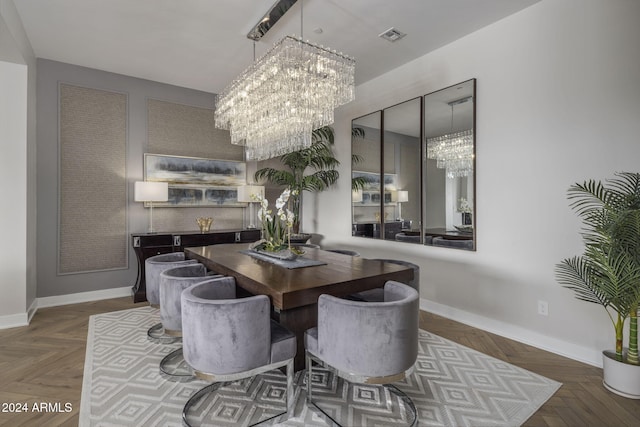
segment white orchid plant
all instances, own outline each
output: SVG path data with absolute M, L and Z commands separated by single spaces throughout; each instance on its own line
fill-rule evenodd
M 459 201 L 459 205 L 458 212 L 465 213 L 472 213 L 473 209 L 473 207 L 471 203 L 464 198 L 460 198 Z
M 274 216 L 273 210 L 269 208 L 269 201 L 265 198 L 259 195 L 252 195 L 252 199 L 260 203 L 260 208 L 258 211 L 258 219 L 261 221 L 263 233 L 262 240 L 255 248 L 275 252 L 287 249 L 291 250 L 290 240 L 291 230 L 295 219 L 295 215 L 289 208 L 290 197 L 293 193 L 288 187 L 282 193 L 276 201 L 275 206 L 277 210 Z

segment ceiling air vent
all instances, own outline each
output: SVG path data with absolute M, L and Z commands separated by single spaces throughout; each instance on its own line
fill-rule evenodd
M 393 42 L 397 41 L 406 36 L 406 34 L 399 31 L 392 27 L 379 35 L 379 37 L 380 37 L 388 41 Z

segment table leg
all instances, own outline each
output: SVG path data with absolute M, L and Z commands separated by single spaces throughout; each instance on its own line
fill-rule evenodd
M 297 352 L 294 361 L 294 370 L 299 371 L 305 369 L 305 357 L 304 336 L 305 330 L 317 326 L 317 304 L 309 305 L 281 311 L 275 314 L 276 319 L 280 324 L 288 329 L 295 334 L 297 342 Z

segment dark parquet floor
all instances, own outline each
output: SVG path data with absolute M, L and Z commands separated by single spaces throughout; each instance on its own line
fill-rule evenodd
M 0 426 L 77 426 L 78 422 L 88 322 L 89 315 L 142 306 L 132 303 L 129 297 L 108 300 L 39 309 L 29 326 L 0 330 Z M 625 399 L 608 392 L 602 385 L 602 373 L 600 369 L 446 319 L 421 311 L 421 328 L 469 347 L 563 383 L 557 393 L 548 401 L 526 422 L 525 426 L 635 426 L 640 426 L 640 400 Z M 17 413 L 17 404 L 29 410 Z

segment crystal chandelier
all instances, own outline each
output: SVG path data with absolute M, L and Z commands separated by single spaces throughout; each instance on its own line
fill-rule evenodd
M 465 177 L 472 173 L 473 169 L 474 150 L 473 143 L 473 130 L 470 129 L 458 132 L 453 132 L 453 117 L 454 113 L 453 109 L 454 105 L 460 104 L 471 100 L 471 96 L 458 100 L 447 103 L 451 106 L 451 133 L 440 136 L 427 139 L 427 159 L 436 159 L 436 167 L 446 169 L 446 174 L 447 178 Z
M 354 92 L 355 61 L 349 57 L 290 36 L 286 36 L 261 58 L 255 62 L 219 94 L 216 104 L 215 115 L 216 127 L 229 130 L 232 144 L 245 146 L 247 160 L 262 160 L 309 147 L 312 141 L 312 130 L 334 123 L 334 109 L 353 100 Z

